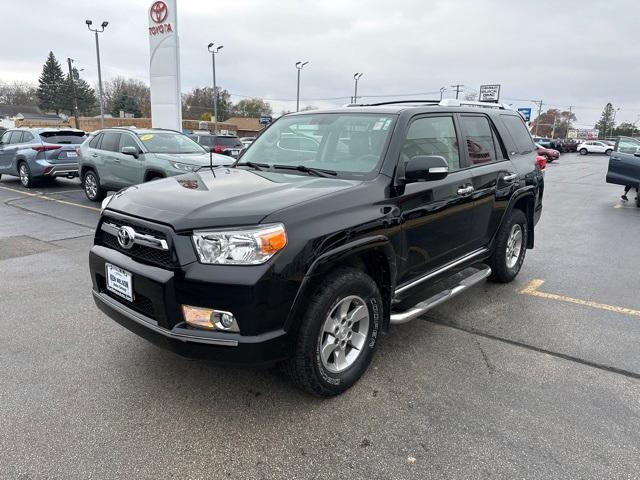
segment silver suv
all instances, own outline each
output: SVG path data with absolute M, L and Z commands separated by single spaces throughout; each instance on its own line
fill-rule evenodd
M 230 165 L 234 160 L 230 157 L 208 152 L 202 147 L 182 133 L 173 130 L 155 129 L 110 128 L 95 132 L 80 146 L 79 170 L 84 191 L 89 200 L 100 201 L 105 197 L 107 192 L 157 179 L 196 171 L 203 167 L 225 165 Z
M 0 138 L 0 178 L 3 174 L 8 175 L 19 176 L 22 185 L 27 188 L 33 187 L 39 180 L 47 178 L 64 177 L 72 178 L 78 175 L 78 156 L 77 147 L 87 138 L 84 131 L 72 129 L 46 128 L 16 128 L 5 131 Z

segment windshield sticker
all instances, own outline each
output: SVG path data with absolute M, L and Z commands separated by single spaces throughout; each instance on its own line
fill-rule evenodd
M 382 129 L 386 131 L 387 130 L 388 130 L 391 123 L 391 119 L 390 118 L 386 120 Z
M 152 134 L 146 134 L 139 137 L 141 141 L 147 141 L 152 139 L 154 135 Z
M 380 120 L 373 125 L 372 130 L 377 131 L 377 130 L 381 130 L 384 124 L 384 122 Z

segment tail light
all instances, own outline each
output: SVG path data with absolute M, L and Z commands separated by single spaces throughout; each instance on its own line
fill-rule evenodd
M 213 149 L 214 153 L 223 153 L 225 148 L 219 145 L 215 145 Z
M 46 151 L 55 150 L 62 148 L 61 146 L 57 145 L 40 145 L 42 146 L 38 146 L 30 147 L 34 150 L 38 152 L 42 152 Z
M 546 162 L 547 164 L 545 157 L 541 156 L 536 156 L 535 164 L 540 170 L 544 170 L 546 167 Z
M 75 151 L 78 156 L 80 155 L 80 148 L 75 148 Z

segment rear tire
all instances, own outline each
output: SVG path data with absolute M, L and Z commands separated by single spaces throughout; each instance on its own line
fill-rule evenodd
M 35 184 L 30 168 L 27 162 L 23 161 L 19 163 L 18 168 L 19 178 L 22 185 L 26 188 L 33 188 Z
M 294 356 L 282 364 L 284 371 L 297 386 L 317 396 L 328 397 L 340 394 L 356 383 L 366 370 L 373 356 L 379 334 L 383 312 L 382 297 L 376 284 L 368 275 L 356 269 L 343 267 L 335 270 L 326 276 L 313 294 L 303 315 L 296 342 Z
M 587 149 L 583 148 L 584 149 L 580 149 L 579 153 L 582 155 L 587 155 L 588 153 Z
M 528 228 L 527 219 L 524 213 L 518 209 L 513 209 L 503 222 L 496 236 L 493 253 L 489 260 L 490 265 L 492 270 L 491 279 L 501 283 L 509 283 L 517 276 L 521 268 L 525 258 L 528 234 Z
M 91 201 L 95 202 L 99 202 L 104 199 L 106 195 L 106 191 L 101 187 L 99 177 L 96 172 L 92 170 L 88 170 L 83 176 L 82 181 L 82 186 L 86 196 Z
M 612 149 L 607 149 L 605 152 L 606 155 L 610 156 L 612 152 Z

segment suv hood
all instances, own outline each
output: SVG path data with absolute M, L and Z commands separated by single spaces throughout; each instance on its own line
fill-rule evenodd
M 232 168 L 218 168 L 168 178 L 130 187 L 116 194 L 108 204 L 107 209 L 153 221 L 168 224 L 178 231 L 212 227 L 251 225 L 256 224 L 271 213 L 359 185 L 362 181 L 331 178 L 325 178 L 268 171 L 256 171 Z
M 175 154 L 153 153 L 156 159 L 163 160 L 169 162 L 178 162 L 193 165 L 206 166 L 210 165 L 210 161 L 214 166 L 225 165 L 230 165 L 235 162 L 235 159 L 229 156 L 212 153 L 211 156 L 207 153 L 199 154 Z

